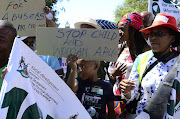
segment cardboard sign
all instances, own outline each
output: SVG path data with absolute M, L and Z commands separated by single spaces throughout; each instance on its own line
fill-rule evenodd
M 43 0 L 0 0 L 1 5 L 0 10 L 0 19 L 9 21 L 10 22 L 14 25 L 17 30 L 18 35 L 21 36 L 35 36 L 35 32 L 36 27 L 45 27 L 46 25 L 45 16 L 45 12 L 44 14 L 43 10 L 45 6 L 45 1 Z
M 19 40 L 15 40 L 8 65 L 8 71 L 3 82 L 3 83 L 0 95 L 0 119 L 91 119 L 88 113 L 74 93 L 72 91 L 60 77 L 37 55 L 27 46 L 23 42 Z
M 176 19 L 178 29 L 180 30 L 180 1 L 178 0 L 149 0 L 149 8 L 148 8 L 151 13 L 152 13 L 155 18 L 156 14 L 160 13 L 164 13 L 169 14 L 175 17 Z
M 93 60 L 106 61 L 116 61 L 116 60 L 118 56 L 118 43 L 119 37 L 118 30 L 108 30 L 88 29 L 75 29 L 55 28 L 37 28 L 36 35 L 36 47 L 38 54 L 43 55 L 48 55 L 60 57 L 66 57 L 70 54 L 77 54 L 80 58 L 85 59 Z

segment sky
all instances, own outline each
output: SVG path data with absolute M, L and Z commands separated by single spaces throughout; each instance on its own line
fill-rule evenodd
M 71 28 L 74 28 L 74 24 L 75 22 L 85 18 L 102 19 L 108 20 L 110 21 L 114 21 L 114 13 L 117 6 L 122 4 L 123 0 L 72 0 L 66 1 L 68 0 L 63 0 L 63 2 L 58 2 L 58 3 L 55 8 L 60 12 L 58 16 L 58 21 L 60 24 L 59 28 L 64 28 L 67 21 L 69 22 Z M 60 7 L 61 8 L 63 7 L 65 8 L 65 12 L 60 11 Z

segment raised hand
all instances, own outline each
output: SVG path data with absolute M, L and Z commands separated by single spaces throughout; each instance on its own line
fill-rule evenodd
M 70 54 L 70 56 L 69 54 L 66 60 L 67 64 L 72 68 L 70 69 L 77 69 L 76 61 L 78 60 L 78 55 L 74 54 Z
M 118 66 L 119 62 L 117 62 L 114 67 L 111 73 L 111 74 L 113 77 L 125 74 L 127 69 L 127 65 L 124 63 L 123 63 Z

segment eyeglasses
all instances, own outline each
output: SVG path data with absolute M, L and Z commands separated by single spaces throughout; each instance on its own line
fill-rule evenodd
M 156 32 L 149 32 L 151 33 L 146 35 L 148 35 L 148 37 L 152 38 L 153 36 L 162 37 L 165 33 L 169 33 L 167 32 L 158 31 Z

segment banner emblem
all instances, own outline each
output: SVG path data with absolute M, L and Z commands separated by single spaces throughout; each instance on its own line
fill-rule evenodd
M 25 78 L 29 78 L 29 75 L 27 70 L 28 64 L 26 66 L 25 59 L 22 55 L 20 62 L 19 61 L 19 66 L 17 71 Z

